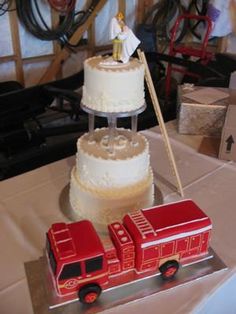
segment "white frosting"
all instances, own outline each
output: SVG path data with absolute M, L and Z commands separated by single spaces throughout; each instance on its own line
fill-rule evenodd
M 134 210 L 151 207 L 153 204 L 154 195 L 153 178 L 151 168 L 146 179 L 136 184 L 122 188 L 117 189 L 115 188 L 109 190 L 100 188 L 94 189 L 84 186 L 79 177 L 74 167 L 71 174 L 70 191 L 70 203 L 73 209 L 79 218 L 88 219 L 95 223 L 98 228 L 102 228 L 108 224 L 116 220 L 121 220 L 125 214 Z
M 138 59 L 133 58 L 126 64 L 122 66 L 113 66 L 113 65 L 104 67 L 102 61 L 104 60 L 100 55 L 86 60 L 84 64 L 84 81 L 82 102 L 85 106 L 94 110 L 105 112 L 125 112 L 135 110 L 144 105 L 144 66 Z
M 94 140 L 90 143 L 88 142 L 89 138 L 88 134 L 83 135 L 77 142 L 76 169 L 77 174 L 85 186 L 92 187 L 108 188 L 106 189 L 125 187 L 134 184 L 143 180 L 148 176 L 150 163 L 149 148 L 147 140 L 142 135 L 137 134 L 135 138 L 135 145 L 132 144 L 132 134 L 130 130 L 118 129 L 114 142 L 113 152 L 110 156 L 108 148 L 103 142 L 107 143 L 108 135 L 108 129 L 103 128 L 95 130 L 93 138 Z

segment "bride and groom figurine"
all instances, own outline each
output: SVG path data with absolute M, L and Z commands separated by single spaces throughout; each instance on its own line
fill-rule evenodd
M 113 42 L 113 60 L 116 62 L 128 63 L 130 57 L 134 52 L 138 46 L 140 42 L 140 40 L 135 36 L 133 32 L 124 22 L 124 16 L 120 11 L 116 16 L 112 18 L 110 25 L 110 38 Z

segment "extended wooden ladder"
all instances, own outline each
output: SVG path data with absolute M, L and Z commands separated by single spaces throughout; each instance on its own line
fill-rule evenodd
M 134 223 L 137 228 L 141 234 L 143 238 L 146 238 L 147 234 L 151 234 L 156 235 L 156 233 L 155 231 L 149 222 L 145 217 L 140 210 L 139 210 L 129 213 L 129 215 L 131 219 Z
M 164 141 L 171 168 L 176 179 L 177 183 L 177 189 L 181 196 L 183 197 L 184 195 L 182 186 L 178 172 L 175 161 L 174 157 L 169 140 L 162 114 L 158 100 L 153 83 L 152 79 L 146 59 L 145 54 L 138 49 L 138 54 L 140 61 L 144 64 L 145 68 L 145 77 L 146 81 L 152 101 L 154 108 L 155 112 L 159 125 Z

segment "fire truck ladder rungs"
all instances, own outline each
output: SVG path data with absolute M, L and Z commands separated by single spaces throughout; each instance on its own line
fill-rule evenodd
M 141 211 L 136 211 L 134 212 L 129 214 L 130 218 L 132 219 L 142 236 L 143 237 L 145 238 L 147 234 L 153 233 L 151 234 L 156 235 L 156 233 L 151 225 L 148 221 L 144 216 Z
M 71 236 L 70 232 L 67 226 L 66 225 L 60 230 L 58 230 L 56 231 L 52 229 L 52 235 L 54 239 L 56 248 L 57 248 L 58 252 L 60 252 L 59 245 L 64 242 L 66 242 L 70 243 L 71 249 L 70 251 L 64 252 L 65 257 L 72 256 L 76 253 L 72 237 Z M 56 240 L 56 234 L 62 234 L 65 236 L 60 239 L 61 240 Z

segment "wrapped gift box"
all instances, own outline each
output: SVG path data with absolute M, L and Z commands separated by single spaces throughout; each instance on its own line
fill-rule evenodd
M 220 136 L 224 123 L 226 113 L 229 102 L 229 92 L 228 88 L 203 87 L 199 86 L 194 86 L 190 84 L 186 84 L 178 86 L 178 129 L 179 133 L 184 134 L 202 135 L 211 136 Z

